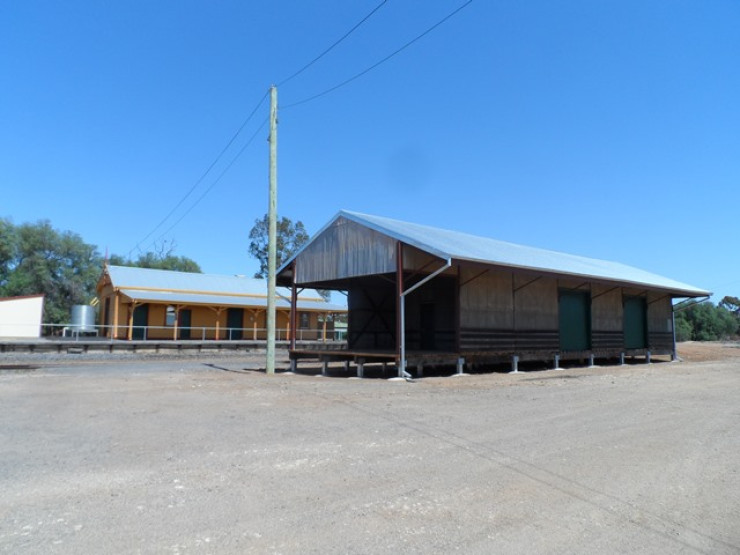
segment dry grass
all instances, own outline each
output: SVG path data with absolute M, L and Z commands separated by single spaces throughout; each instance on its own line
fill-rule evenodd
M 694 362 L 721 361 L 735 359 L 740 359 L 740 341 L 697 342 L 690 341 L 677 344 L 678 355 L 684 360 Z

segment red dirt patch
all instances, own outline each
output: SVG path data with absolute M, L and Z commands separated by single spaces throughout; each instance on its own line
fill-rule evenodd
M 696 342 L 691 341 L 687 342 L 678 343 L 677 348 L 678 354 L 683 360 L 693 362 L 717 361 L 740 358 L 740 342 Z

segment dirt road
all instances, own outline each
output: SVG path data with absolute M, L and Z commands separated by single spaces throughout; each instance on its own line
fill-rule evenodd
M 701 356 L 682 350 L 686 362 L 424 379 L 412 383 L 279 374 L 273 378 L 250 370 L 252 361 L 231 357 L 221 360 L 79 362 L 0 372 L 0 552 L 16 553 L 506 553 L 739 553 L 740 545 L 740 348 L 715 346 L 719 355 Z

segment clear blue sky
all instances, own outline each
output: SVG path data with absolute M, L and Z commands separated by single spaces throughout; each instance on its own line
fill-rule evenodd
M 740 4 L 735 0 L 506 1 L 477 0 L 403 52 L 339 90 L 291 109 L 286 106 L 329 88 L 377 62 L 463 4 L 464 0 L 388 0 L 366 23 L 305 72 L 279 87 L 279 212 L 315 232 L 342 208 L 449 228 L 523 244 L 626 263 L 724 295 L 740 295 Z M 0 6 L 0 214 L 18 224 L 48 218 L 57 229 L 74 231 L 103 251 L 126 255 L 169 213 L 205 172 L 272 83 L 280 83 L 332 44 L 377 5 L 380 0 L 156 1 L 105 2 L 5 0 Z M 258 128 L 269 112 L 264 103 L 228 151 L 162 227 L 140 246 L 150 251 L 152 239 L 175 241 L 177 254 L 195 259 L 207 273 L 252 274 L 258 266 L 248 255 L 248 231 L 267 208 L 268 130 Z M 213 182 L 255 132 L 257 137 L 219 181 Z M 160 237 L 212 185 L 210 192 L 171 230 Z

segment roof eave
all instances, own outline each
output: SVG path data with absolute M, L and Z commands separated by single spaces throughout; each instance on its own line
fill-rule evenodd
M 687 289 L 668 287 L 650 283 L 600 276 L 589 274 L 549 270 L 543 268 L 515 265 L 486 260 L 473 259 L 469 259 L 458 257 L 453 257 L 453 263 L 458 262 L 479 264 L 485 266 L 489 266 L 545 275 L 556 277 L 565 277 L 575 279 L 584 279 L 604 283 L 619 284 L 625 286 L 640 288 L 647 288 L 668 293 L 675 298 L 698 298 L 712 295 L 713 293 L 708 291 L 697 289 Z

